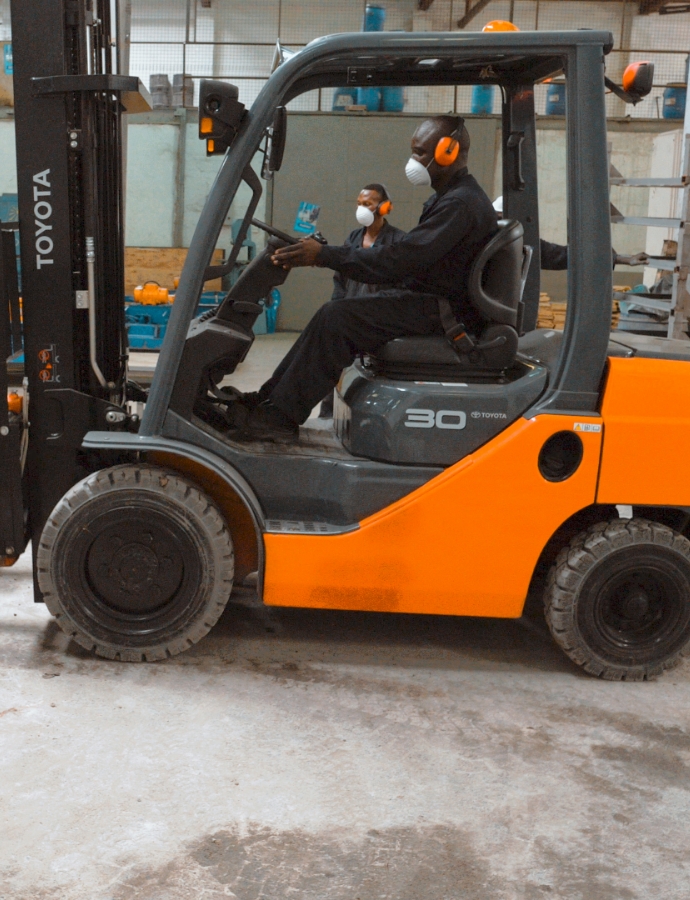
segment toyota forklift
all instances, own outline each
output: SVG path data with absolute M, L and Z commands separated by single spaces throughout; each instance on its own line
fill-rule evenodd
M 659 456 L 681 458 L 690 441 L 690 343 L 610 333 L 612 291 L 605 88 L 634 103 L 651 88 L 651 67 L 639 67 L 620 89 L 604 75 L 613 36 L 597 31 L 518 33 L 356 33 L 320 38 L 279 64 L 249 110 L 232 84 L 201 82 L 199 135 L 224 158 L 191 242 L 152 385 L 147 393 L 128 378 L 122 297 L 122 110 L 143 101 L 141 87 L 111 66 L 116 27 L 97 0 L 12 0 L 26 390 L 21 411 L 0 411 L 3 497 L 0 537 L 8 565 L 32 542 L 36 600 L 45 602 L 61 629 L 80 645 L 105 658 L 136 662 L 161 660 L 186 650 L 209 632 L 230 600 L 233 586 L 254 577 L 260 599 L 268 606 L 513 618 L 522 616 L 528 594 L 542 590 L 546 619 L 557 645 L 589 674 L 613 680 L 647 680 L 676 665 L 690 647 L 690 482 Z M 303 426 L 294 444 L 247 443 L 233 418 L 237 393 L 226 382 L 252 348 L 254 322 L 270 289 L 290 276 L 269 260 L 274 250 L 296 239 L 254 218 L 263 186 L 251 162 L 263 150 L 263 179 L 279 170 L 287 133 L 286 104 L 308 90 L 342 86 L 472 85 L 497 84 L 502 94 L 503 221 L 472 267 L 469 299 L 485 323 L 477 335 L 397 338 L 344 370 L 337 389 L 333 429 Z M 534 86 L 561 74 L 567 79 L 567 124 L 569 259 L 567 316 L 564 331 L 536 330 L 540 272 Z M 216 309 L 194 317 L 204 282 L 230 271 L 251 223 L 268 232 L 267 243 Z M 222 226 L 242 182 L 252 193 L 232 250 L 222 267 L 209 264 Z M 5 354 L 10 355 L 12 326 L 5 302 L 1 312 Z

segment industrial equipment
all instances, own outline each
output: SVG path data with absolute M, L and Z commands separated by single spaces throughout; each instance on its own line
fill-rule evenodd
M 546 619 L 559 646 L 590 673 L 612 679 L 647 679 L 678 663 L 690 643 L 690 487 L 655 455 L 662 444 L 680 459 L 690 433 L 685 409 L 690 384 L 690 344 L 631 335 L 611 337 L 611 266 L 604 63 L 613 41 L 607 32 L 359 33 L 319 38 L 278 66 L 248 113 L 231 87 L 202 82 L 199 127 L 211 153 L 228 149 L 196 229 L 171 312 L 154 379 L 148 394 L 128 383 L 123 352 L 120 114 L 132 81 L 100 65 L 112 57 L 106 10 L 96 25 L 79 0 L 13 0 L 20 217 L 28 385 L 29 457 L 22 477 L 19 442 L 21 425 L 2 414 L 3 495 L 14 498 L 1 530 L 6 557 L 13 560 L 33 538 L 37 592 L 68 636 L 104 657 L 136 661 L 163 659 L 192 645 L 212 627 L 230 598 L 232 585 L 258 572 L 258 593 L 266 605 L 518 618 L 531 586 L 545 578 Z M 280 167 L 288 101 L 311 89 L 342 86 L 497 85 L 503 93 L 503 222 L 497 240 L 477 259 L 472 300 L 501 340 L 476 354 L 458 355 L 444 338 L 399 338 L 344 372 L 338 389 L 334 432 L 304 427 L 296 445 L 236 441 L 227 416 L 234 393 L 222 381 L 251 350 L 258 301 L 287 277 L 266 255 L 289 238 L 270 226 L 268 249 L 251 261 L 216 311 L 193 318 L 204 282 L 230 272 L 256 210 L 263 186 L 249 164 L 259 147 L 266 149 L 265 178 Z M 569 266 L 565 331 L 535 331 L 539 294 L 539 229 L 534 84 L 564 74 L 567 82 Z M 210 266 L 211 254 L 242 180 L 253 194 L 225 265 Z M 21 487 L 28 489 L 28 521 L 22 519 Z M 523 245 L 534 249 L 532 265 L 523 269 Z M 142 422 L 131 408 L 145 401 Z

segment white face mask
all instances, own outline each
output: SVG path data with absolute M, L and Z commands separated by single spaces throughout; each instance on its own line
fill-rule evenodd
M 427 168 L 418 161 L 411 157 L 408 161 L 405 167 L 405 173 L 409 181 L 416 186 L 431 186 L 431 177 Z
M 356 217 L 357 221 L 360 225 L 368 227 L 368 226 L 372 225 L 375 219 L 374 213 L 367 207 L 359 204 L 356 209 Z

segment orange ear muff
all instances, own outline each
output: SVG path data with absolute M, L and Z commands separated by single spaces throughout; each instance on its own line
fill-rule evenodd
M 385 200 L 380 204 L 378 208 L 378 212 L 381 216 L 385 216 L 389 214 L 392 210 L 392 204 L 390 200 Z
M 435 162 L 441 167 L 448 166 L 454 163 L 458 156 L 460 147 L 459 142 L 454 138 L 450 136 L 439 139 L 437 144 L 434 155 Z

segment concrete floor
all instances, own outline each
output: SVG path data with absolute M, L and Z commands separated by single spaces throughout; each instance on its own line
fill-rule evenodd
M 44 607 L 32 603 L 30 562 L 26 554 L 13 569 L 0 569 L 0 900 L 290 900 L 688 900 L 690 890 L 690 664 L 653 683 L 604 683 L 583 675 L 556 648 L 539 618 L 497 621 L 262 608 L 250 590 L 238 591 L 210 635 L 184 655 L 161 663 L 135 666 L 98 660 L 63 637 Z
M 223 384 L 231 384 L 243 391 L 258 389 L 269 376 L 298 337 L 298 332 L 280 332 L 269 335 L 258 335 L 245 361 L 239 365 L 233 375 L 224 380 Z M 130 351 L 130 376 L 143 384 L 149 384 L 153 375 L 159 354 L 151 352 Z

